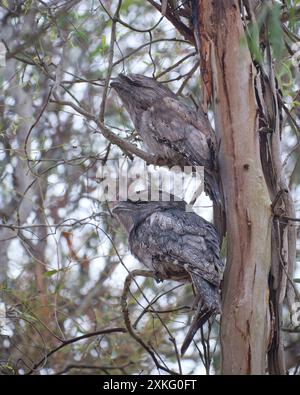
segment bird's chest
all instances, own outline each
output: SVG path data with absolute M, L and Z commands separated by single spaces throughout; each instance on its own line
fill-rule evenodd
M 149 249 L 147 245 L 142 242 L 136 242 L 132 247 L 132 253 L 147 267 L 155 273 L 155 275 L 161 279 L 168 279 L 176 281 L 185 281 L 190 279 L 188 274 L 185 269 L 182 263 L 172 257 L 171 254 L 157 250 L 153 249 Z

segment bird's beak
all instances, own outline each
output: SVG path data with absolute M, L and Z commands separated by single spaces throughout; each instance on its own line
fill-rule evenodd
M 130 208 L 128 206 L 124 205 L 123 205 L 119 203 L 119 204 L 115 206 L 112 210 L 112 214 L 115 215 L 119 214 L 118 213 L 118 212 L 123 211 L 130 211 Z
M 110 84 L 111 87 L 114 88 L 119 89 L 117 88 L 122 88 L 124 85 L 124 76 L 121 74 L 120 73 L 117 77 L 113 78 Z
M 129 75 L 119 74 L 118 77 L 112 79 L 112 81 L 110 84 L 110 86 L 116 89 L 121 89 L 129 91 L 131 90 L 133 86 L 141 86 L 136 80 Z
M 115 78 L 115 80 L 114 78 L 110 84 L 110 88 L 111 87 L 115 89 L 119 88 L 120 86 L 120 81 L 119 83 L 118 78 Z

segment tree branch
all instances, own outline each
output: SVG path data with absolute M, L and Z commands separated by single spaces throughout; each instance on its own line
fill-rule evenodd
M 140 344 L 151 357 L 155 364 L 158 370 L 162 370 L 167 372 L 170 374 L 179 374 L 161 365 L 156 357 L 155 353 L 151 350 L 151 345 L 146 344 L 143 339 L 139 337 L 133 329 L 130 321 L 127 301 L 128 295 L 130 291 L 130 286 L 133 279 L 138 276 L 154 278 L 154 275 L 152 271 L 140 270 L 134 270 L 128 274 L 125 280 L 124 285 L 121 302 L 122 309 L 125 325 L 129 334 Z
M 117 328 L 109 328 L 97 331 L 80 336 L 71 339 L 65 340 L 61 340 L 62 344 L 53 349 L 49 352 L 39 361 L 35 364 L 34 364 L 33 368 L 26 373 L 26 375 L 30 375 L 36 371 L 42 364 L 46 363 L 49 357 L 63 348 L 69 345 L 85 339 L 101 335 L 104 335 L 114 333 L 125 333 L 127 332 L 125 328 L 119 327 L 115 327 Z

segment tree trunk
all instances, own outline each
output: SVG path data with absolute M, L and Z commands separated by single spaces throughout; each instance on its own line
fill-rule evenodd
M 244 44 L 245 40 L 238 2 L 233 0 L 216 1 L 198 0 L 197 5 L 198 22 L 196 28 L 198 37 L 197 41 L 201 58 L 201 65 L 206 101 L 212 96 L 217 134 L 220 146 L 219 155 L 219 166 L 224 194 L 226 215 L 228 252 L 227 265 L 223 286 L 223 310 L 221 326 L 222 374 L 265 374 L 267 353 L 270 333 L 268 279 L 271 262 L 271 240 L 272 220 L 271 205 L 267 186 L 264 178 L 260 155 L 260 146 L 258 128 L 258 111 L 255 94 L 254 81 L 256 73 L 248 47 Z

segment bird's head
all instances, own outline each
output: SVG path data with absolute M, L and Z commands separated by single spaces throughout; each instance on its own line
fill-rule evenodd
M 119 76 L 113 79 L 110 85 L 117 93 L 120 98 L 134 123 L 140 118 L 142 112 L 150 108 L 152 105 L 165 97 L 171 97 L 176 98 L 176 95 L 172 92 L 164 85 L 151 78 L 138 74 L 127 74 L 129 75 L 119 74 Z
M 127 234 L 129 234 L 134 227 L 142 220 L 146 218 L 148 215 L 152 213 L 152 205 L 151 207 L 144 201 L 135 201 L 128 200 L 126 201 L 121 201 L 116 205 L 112 211 L 113 215 L 117 218 Z
M 157 211 L 161 211 L 166 210 L 172 208 L 176 208 L 182 210 L 186 210 L 186 202 L 182 200 L 179 200 L 172 195 L 168 194 L 160 194 L 161 201 L 151 201 L 143 200 L 133 201 L 131 200 L 121 201 L 114 207 L 112 211 L 113 215 L 117 218 L 123 227 L 125 231 L 129 234 L 133 228 L 148 217 L 148 216 Z M 166 201 L 162 201 L 162 196 Z

